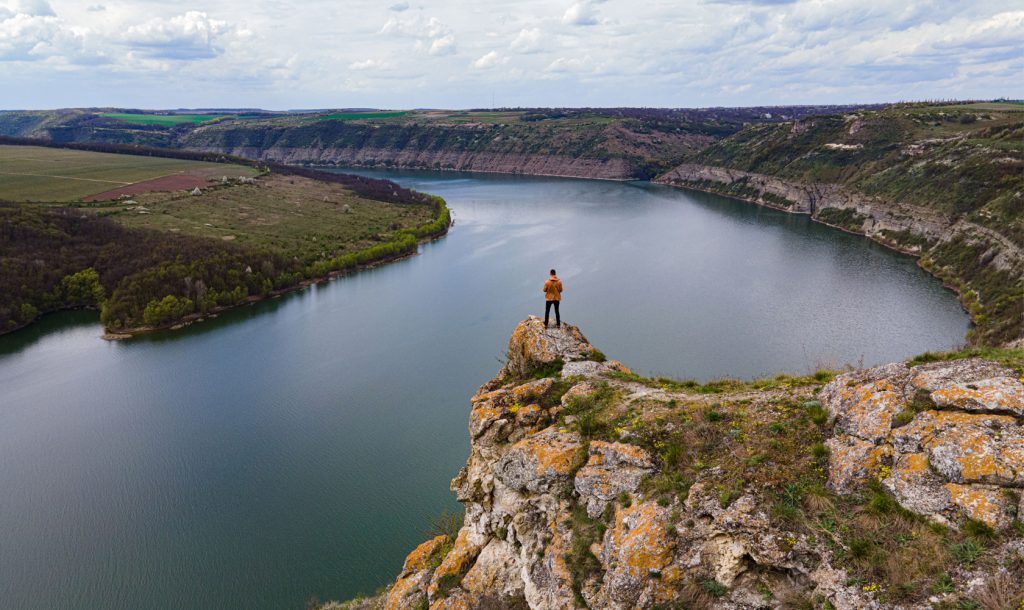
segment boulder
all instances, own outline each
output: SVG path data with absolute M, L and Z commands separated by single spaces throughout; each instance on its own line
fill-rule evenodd
M 550 365 L 560 359 L 563 363 L 574 360 L 583 360 L 594 349 L 576 326 L 564 323 L 559 327 L 544 327 L 543 320 L 535 316 L 531 316 L 520 323 L 513 332 L 509 341 L 508 360 L 505 368 L 507 372 L 515 376 L 527 376 L 538 367 Z

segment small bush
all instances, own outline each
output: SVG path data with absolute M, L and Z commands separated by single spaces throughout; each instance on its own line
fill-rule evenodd
M 727 587 L 713 579 L 701 581 L 701 587 L 705 592 L 714 597 L 723 597 L 728 591 Z

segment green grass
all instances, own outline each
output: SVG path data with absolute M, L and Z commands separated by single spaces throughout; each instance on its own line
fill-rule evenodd
M 182 124 L 196 124 L 232 115 L 216 114 L 173 114 L 167 115 L 132 113 L 108 113 L 99 113 L 100 116 L 117 120 L 124 122 L 145 125 L 149 125 L 172 126 Z
M 393 118 L 405 116 L 409 112 L 403 111 L 398 111 L 394 112 L 362 112 L 340 113 L 335 113 L 306 117 L 307 120 L 348 120 L 371 119 Z
M 254 175 L 255 170 L 248 167 L 186 160 L 40 147 L 0 145 L 0 201 L 69 202 L 137 182 L 177 173 L 199 173 L 203 175 Z
M 384 203 L 355 196 L 340 185 L 302 178 L 271 175 L 262 178 L 255 184 L 238 184 L 225 187 L 217 186 L 199 196 L 182 193 L 149 193 L 135 196 L 134 200 L 149 213 L 140 213 L 140 209 L 120 203 L 91 205 L 87 209 L 106 216 L 126 226 L 217 239 L 297 257 L 306 262 L 361 250 L 390 239 L 398 230 L 409 229 L 431 221 L 434 212 L 430 206 Z

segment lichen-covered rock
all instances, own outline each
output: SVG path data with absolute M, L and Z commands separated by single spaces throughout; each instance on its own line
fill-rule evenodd
M 814 605 L 839 609 L 926 608 L 919 602 L 895 604 L 886 597 L 888 583 L 857 581 L 847 555 L 836 550 L 850 542 L 841 527 L 855 522 L 839 518 L 839 528 L 810 531 L 777 514 L 780 501 L 792 503 L 787 486 L 751 485 L 746 477 L 786 481 L 773 467 L 758 469 L 740 447 L 760 422 L 741 419 L 793 412 L 791 399 L 806 400 L 809 394 L 768 399 L 765 411 L 735 411 L 725 443 L 735 443 L 734 459 L 748 466 L 743 472 L 717 458 L 686 473 L 695 479 L 689 487 L 655 457 L 663 438 L 680 433 L 680 426 L 708 426 L 692 436 L 695 443 L 710 442 L 720 424 L 692 417 L 710 404 L 693 395 L 603 374 L 620 368 L 616 362 L 594 362 L 590 345 L 574 326 L 545 330 L 538 318 L 522 322 L 510 340 L 509 364 L 471 399 L 469 458 L 451 484 L 465 508 L 465 522 L 454 541 L 438 536 L 411 552 L 386 598 L 388 609 L 429 607 L 433 610 L 461 610 L 528 606 L 533 609 L 564 610 L 581 604 L 604 610 L 652 610 L 658 607 L 708 607 L 735 610 Z M 1024 509 L 1024 437 L 1019 408 L 1020 380 L 1001 367 L 978 359 L 917 366 L 888 365 L 838 376 L 818 393 L 834 424 L 828 447 L 828 485 L 840 493 L 856 492 L 866 480 L 880 480 L 901 506 L 955 528 L 964 515 L 1003 529 Z M 581 438 L 574 426 L 587 405 L 636 428 L 644 434 L 619 434 L 616 441 Z M 830 514 L 839 504 L 816 492 L 797 499 L 806 516 Z M 987 575 L 977 569 L 951 572 L 960 589 Z M 733 394 L 734 403 L 746 405 L 753 392 Z M 551 393 L 564 389 L 565 379 L 576 381 L 556 402 Z M 986 551 L 986 561 L 1009 561 L 1009 552 L 996 556 Z M 805 480 L 813 479 L 817 462 L 808 462 Z M 874 517 L 854 511 L 851 520 Z M 946 603 L 951 597 L 936 596 L 933 603 Z M 645 477 L 663 476 L 645 487 Z M 547 378 L 528 379 L 542 369 Z M 561 376 L 551 363 L 562 360 Z
M 592 377 L 596 377 L 609 372 L 615 372 L 628 373 L 631 371 L 619 362 L 614 360 L 599 362 L 588 360 L 576 361 L 566 363 L 563 367 L 561 374 L 562 378 L 581 377 L 587 378 Z
M 576 326 L 564 323 L 559 327 L 544 327 L 543 320 L 531 315 L 527 320 L 518 325 L 510 338 L 506 371 L 516 376 L 526 376 L 539 366 L 549 365 L 558 360 L 565 362 L 585 359 L 585 355 L 594 349 Z
M 494 474 L 503 483 L 512 489 L 534 493 L 550 492 L 569 482 L 574 474 L 582 445 L 578 435 L 571 432 L 562 432 L 553 428 L 549 428 L 541 432 L 526 438 L 514 444 L 494 466 Z
M 821 394 L 823 403 L 835 420 L 836 430 L 877 444 L 889 434 L 894 417 L 906 408 L 906 400 L 901 389 L 887 379 L 882 378 L 863 384 L 856 384 L 844 376 L 840 376 L 828 384 Z
M 524 596 L 532 610 L 558 610 L 575 606 L 572 576 L 565 559 L 570 547 L 563 533 L 556 526 L 552 530 L 550 540 L 539 558 L 529 562 L 528 566 L 523 575 L 524 583 Z
M 624 492 L 632 493 L 637 491 L 643 478 L 654 471 L 653 458 L 644 450 L 634 445 L 596 441 L 592 441 L 589 446 L 589 457 L 587 462 L 576 474 L 574 482 L 575 490 L 586 504 L 588 515 L 593 518 L 597 517 L 605 510 L 606 504 Z
M 989 417 L 990 424 L 960 426 L 948 428 L 923 441 L 932 467 L 950 481 L 957 483 L 982 483 L 1024 487 L 1024 428 L 1014 423 L 1001 423 Z
M 916 366 L 912 369 L 911 384 L 915 388 L 932 392 L 952 384 L 963 383 L 971 383 L 984 379 L 1004 377 L 1014 378 L 1013 372 L 992 362 L 979 358 L 972 358 L 950 361 L 944 361 Z
M 427 591 L 429 597 L 433 600 L 437 593 L 440 582 L 446 576 L 460 576 L 465 574 L 480 551 L 480 546 L 474 543 L 471 528 L 467 526 L 463 526 L 458 535 L 452 548 L 444 558 L 431 577 Z
M 948 508 L 950 501 L 949 491 L 944 487 L 945 481 L 930 470 L 927 456 L 923 453 L 902 454 L 895 462 L 890 476 L 883 481 L 884 485 L 891 490 L 897 500 L 904 508 L 922 514 L 937 514 Z
M 472 567 L 463 578 L 461 586 L 468 592 L 478 596 L 489 596 L 507 599 L 523 596 L 524 586 L 520 575 L 521 565 L 518 555 L 509 544 L 502 540 L 494 539 L 483 548 Z
M 623 608 L 648 607 L 662 597 L 664 584 L 660 577 L 673 560 L 673 544 L 666 527 L 669 523 L 669 510 L 652 502 L 636 503 L 628 508 L 616 507 L 614 525 L 608 530 L 601 552 L 600 561 L 605 567 L 604 585 L 610 599 Z
M 430 581 L 432 570 L 430 563 L 450 540 L 447 535 L 440 535 L 416 547 L 406 558 L 401 573 L 389 592 L 385 605 L 385 610 L 401 610 L 407 608 L 416 607 L 426 601 L 426 589 Z
M 844 493 L 850 491 L 857 484 L 879 469 L 885 459 L 891 457 L 892 451 L 889 445 L 880 445 L 845 434 L 837 434 L 825 442 L 829 450 L 829 486 L 837 491 Z
M 952 482 L 945 485 L 951 498 L 951 502 L 965 513 L 968 517 L 985 523 L 994 528 L 1004 528 L 1011 525 L 1017 507 L 1013 505 L 1013 497 L 1003 489 L 993 486 L 969 485 L 959 485 Z
M 1001 528 L 1009 525 L 1015 497 L 1006 490 L 1024 488 L 1024 426 L 1018 419 L 1024 412 L 1024 386 L 1012 371 L 980 358 L 917 365 L 910 370 L 897 364 L 839 376 L 818 394 L 835 418 L 836 435 L 828 440 L 830 485 L 843 493 L 852 490 L 859 482 L 879 472 L 880 450 L 891 451 L 892 468 L 884 482 L 904 508 L 942 521 L 960 513 Z M 900 413 L 901 424 L 910 413 L 910 421 L 893 429 L 894 417 Z
M 1017 378 L 997 377 L 975 381 L 955 383 L 944 385 L 932 392 L 931 398 L 940 407 L 958 408 L 968 411 L 995 412 L 1008 413 L 1017 416 L 1024 415 L 1024 385 Z

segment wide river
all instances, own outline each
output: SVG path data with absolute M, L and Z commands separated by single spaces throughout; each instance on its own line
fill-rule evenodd
M 749 377 L 785 371 L 804 373 L 822 365 L 873 364 L 959 344 L 969 325 L 954 296 L 907 258 L 860 238 L 793 216 L 720 197 L 643 184 L 418 172 L 363 172 L 444 196 L 458 221 L 448 237 L 424 246 L 420 255 L 177 331 L 126 342 L 104 342 L 95 314 L 80 312 L 50 316 L 37 325 L 0 339 L 0 607 L 7 609 L 302 609 L 309 598 L 342 599 L 374 590 L 396 574 L 406 553 L 423 539 L 432 515 L 458 507 L 447 485 L 467 457 L 468 400 L 476 388 L 498 370 L 509 333 L 526 314 L 542 312 L 541 284 L 553 266 L 565 282 L 563 314 L 605 352 L 641 372 L 703 379 L 725 375 Z

